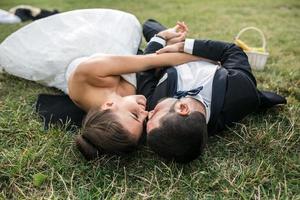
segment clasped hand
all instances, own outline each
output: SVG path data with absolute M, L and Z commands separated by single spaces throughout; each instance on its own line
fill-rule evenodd
M 184 48 L 184 43 L 186 35 L 187 35 L 188 29 L 187 25 L 183 22 L 177 22 L 177 24 L 172 28 L 167 29 L 157 34 L 162 37 L 166 40 L 167 44 L 165 47 L 157 51 L 156 53 L 159 54 L 170 52 L 183 52 Z

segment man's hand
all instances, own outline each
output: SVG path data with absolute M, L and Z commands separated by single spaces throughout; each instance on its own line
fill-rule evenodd
M 155 52 L 158 54 L 166 53 L 177 52 L 183 52 L 184 50 L 184 42 L 180 42 L 170 45 L 166 46 L 163 48 Z

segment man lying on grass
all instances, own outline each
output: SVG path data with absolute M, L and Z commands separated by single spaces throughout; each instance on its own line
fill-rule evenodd
M 256 81 L 251 71 L 247 56 L 239 47 L 234 44 L 219 41 L 186 39 L 182 41 L 168 46 L 168 39 L 164 30 L 166 28 L 154 20 L 147 20 L 143 26 L 143 32 L 146 39 L 153 48 L 150 52 L 164 53 L 173 52 L 183 52 L 201 57 L 210 61 L 195 61 L 169 68 L 157 74 L 157 70 L 150 70 L 138 74 L 138 92 L 146 96 L 149 113 L 147 125 L 147 142 L 151 149 L 164 158 L 184 163 L 192 161 L 202 153 L 207 143 L 207 137 L 218 133 L 234 123 L 239 121 L 251 112 L 271 107 L 277 104 L 282 104 L 286 103 L 286 99 L 272 92 L 263 92 L 258 90 L 256 86 Z

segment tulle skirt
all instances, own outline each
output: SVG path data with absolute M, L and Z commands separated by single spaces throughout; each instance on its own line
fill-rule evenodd
M 0 45 L 0 68 L 6 72 L 13 75 L 40 83 L 44 85 L 57 88 L 67 93 L 67 84 L 65 74 L 68 65 L 75 59 L 80 57 L 87 56 L 97 53 L 102 53 L 124 55 L 136 54 L 141 41 L 141 25 L 134 15 L 122 11 L 107 9 L 86 9 L 71 11 L 55 15 L 42 19 L 36 21 L 23 27 L 6 38 Z

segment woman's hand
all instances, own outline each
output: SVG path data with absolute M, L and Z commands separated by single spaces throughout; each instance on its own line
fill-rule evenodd
M 167 29 L 157 34 L 158 36 L 162 37 L 166 40 L 167 44 L 168 45 L 169 45 L 180 42 L 185 40 L 185 36 L 187 35 L 188 29 L 187 25 L 183 22 L 177 22 L 177 24 L 172 28 Z
M 185 39 L 188 32 L 188 28 L 186 24 L 184 22 L 180 22 L 178 21 L 175 27 L 171 28 L 176 32 L 181 34 L 177 37 L 174 37 L 168 40 L 167 41 L 167 45 L 171 45 L 179 42 L 183 42 Z
M 165 35 L 171 36 L 169 35 L 172 33 L 173 33 L 173 37 L 165 37 L 165 39 L 168 38 L 167 42 L 167 46 L 161 49 L 156 52 L 157 54 L 175 52 L 183 52 L 184 48 L 184 43 L 186 35 L 187 35 L 188 29 L 187 25 L 183 22 L 177 22 L 176 26 L 172 28 L 166 30 L 162 32 L 161 31 L 162 37 Z M 177 36 L 174 34 L 175 33 L 177 33 Z

